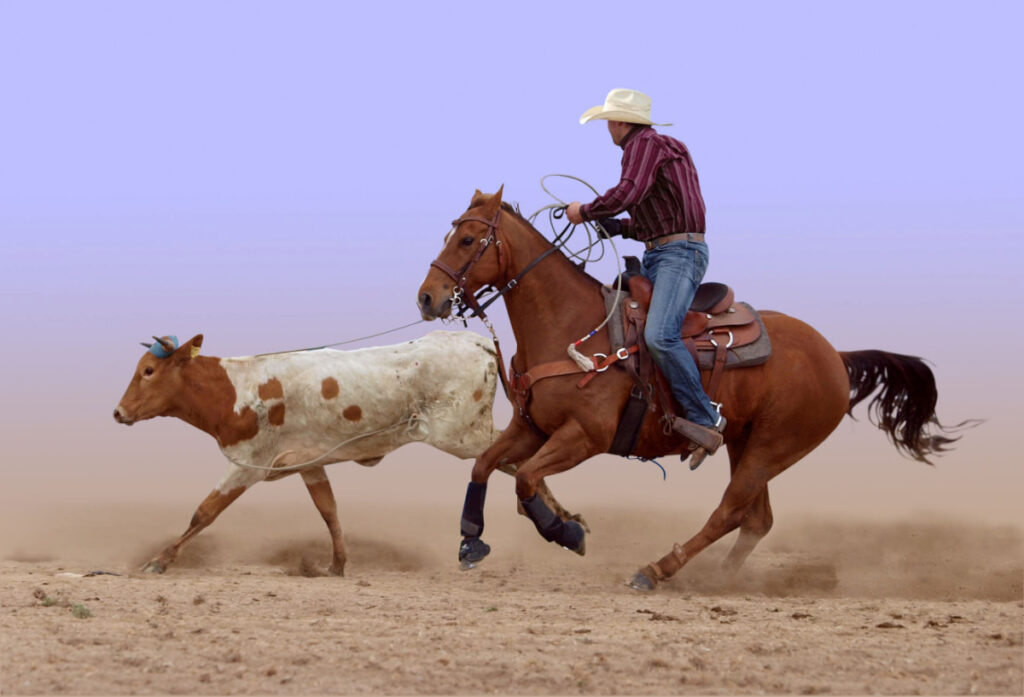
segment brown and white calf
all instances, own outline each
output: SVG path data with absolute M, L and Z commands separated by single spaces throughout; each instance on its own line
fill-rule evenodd
M 350 459 L 369 467 L 403 444 L 419 440 L 460 458 L 475 458 L 498 436 L 491 417 L 496 384 L 496 361 L 490 342 L 473 333 L 436 331 L 416 340 L 396 345 L 349 351 L 324 349 L 253 357 L 221 358 L 198 355 L 204 336 L 198 335 L 162 359 L 150 351 L 139 360 L 135 374 L 114 413 L 115 420 L 128 425 L 157 416 L 175 416 L 212 435 L 231 464 L 218 485 L 198 507 L 185 534 L 142 568 L 161 574 L 176 558 L 181 548 L 253 484 L 299 471 L 316 507 L 327 524 L 333 543 L 332 574 L 343 575 L 346 554 L 334 496 L 323 465 Z M 514 474 L 514 465 L 506 465 L 506 471 Z M 568 516 L 555 501 L 555 510 Z

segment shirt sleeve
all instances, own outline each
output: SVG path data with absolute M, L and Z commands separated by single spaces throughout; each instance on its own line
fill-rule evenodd
M 584 220 L 593 220 L 614 216 L 633 206 L 644 198 L 654 184 L 660 161 L 657 144 L 651 138 L 635 139 L 627 145 L 622 162 L 622 175 L 619 183 L 589 204 L 581 205 L 580 214 Z

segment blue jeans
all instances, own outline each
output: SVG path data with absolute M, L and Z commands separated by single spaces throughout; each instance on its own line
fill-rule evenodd
M 643 273 L 653 284 L 653 293 L 644 334 L 646 342 L 652 356 L 670 383 L 674 397 L 685 410 L 687 420 L 710 428 L 717 422 L 718 414 L 703 389 L 699 369 L 681 339 L 682 324 L 708 266 L 708 246 L 702 242 L 676 241 L 646 251 L 643 257 Z

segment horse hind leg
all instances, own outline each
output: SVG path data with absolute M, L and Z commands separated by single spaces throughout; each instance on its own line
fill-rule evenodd
M 730 532 L 741 526 L 757 504 L 763 500 L 764 511 L 755 511 L 747 525 L 747 532 L 737 542 L 735 554 L 730 553 L 733 562 L 742 562 L 770 527 L 771 517 L 767 492 L 768 481 L 808 454 L 823 438 L 797 447 L 783 439 L 762 438 L 756 443 L 752 440 L 742 451 L 721 501 L 701 530 L 682 545 L 676 544 L 671 552 L 637 572 L 627 584 L 636 590 L 653 590 L 657 583 L 671 577 L 691 559 L 708 546 Z
M 746 514 L 741 521 L 739 536 L 721 565 L 727 573 L 736 573 L 759 542 L 771 529 L 773 522 L 773 517 L 766 485 L 750 505 Z
M 739 570 L 747 558 L 760 541 L 770 530 L 773 524 L 773 518 L 767 484 L 750 505 L 740 524 L 739 536 L 721 565 L 727 573 L 734 574 Z M 728 445 L 731 474 L 734 474 L 745 449 L 748 434 Z

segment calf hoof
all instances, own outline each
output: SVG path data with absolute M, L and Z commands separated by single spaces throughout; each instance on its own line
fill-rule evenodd
M 459 548 L 458 556 L 461 568 L 465 570 L 472 569 L 490 553 L 490 547 L 478 537 L 468 537 L 464 538 Z
M 655 590 L 656 582 L 645 573 L 645 569 L 642 569 L 635 574 L 628 582 L 627 584 L 631 589 L 643 592 L 650 592 Z
M 581 556 L 584 556 L 586 551 L 585 546 L 585 532 L 583 526 L 574 520 L 565 521 L 565 542 L 562 546 L 567 549 L 576 553 Z
M 141 570 L 145 573 L 162 574 L 166 571 L 166 565 L 156 559 L 154 559 L 143 565 Z
M 333 563 L 328 569 L 328 573 L 333 576 L 344 577 L 344 564 L 338 565 Z

